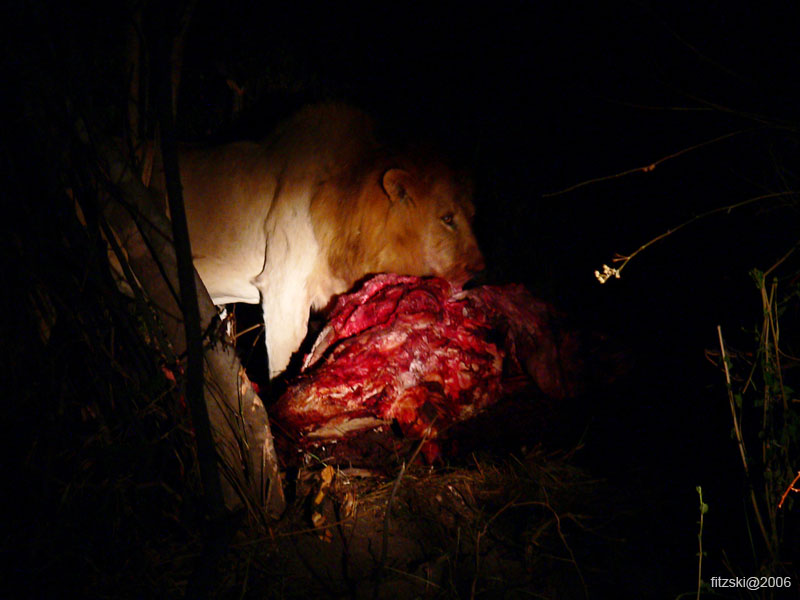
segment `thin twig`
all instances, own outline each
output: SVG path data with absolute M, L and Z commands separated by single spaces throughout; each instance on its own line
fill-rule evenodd
M 755 516 L 757 521 L 765 543 L 773 557 L 775 554 L 764 524 L 753 487 L 750 484 L 750 477 L 749 470 L 740 423 L 737 417 L 735 407 L 735 403 L 725 348 L 721 331 L 721 326 L 718 325 L 717 329 L 722 353 L 722 358 L 725 371 L 727 388 L 734 426 L 734 430 L 737 441 L 744 470 L 750 492 L 750 496 Z
M 623 263 L 618 267 L 612 268 L 607 265 L 603 265 L 604 272 L 595 271 L 595 276 L 602 284 L 613 276 L 619 278 L 622 270 L 634 257 L 652 245 L 698 220 L 703 219 L 717 213 L 725 212 L 729 212 L 747 205 L 764 200 L 784 196 L 794 195 L 798 192 L 792 191 L 785 191 L 766 194 L 758 196 L 727 206 L 715 208 L 695 216 L 657 236 L 641 246 L 631 254 L 627 255 L 616 254 L 612 260 L 615 263 Z
M 708 506 L 703 501 L 701 486 L 697 486 L 696 491 L 698 492 L 700 503 L 700 517 L 698 538 L 699 548 L 697 591 L 696 599 L 700 600 L 702 580 L 702 562 L 703 554 L 702 539 L 704 520 L 704 514 L 708 511 Z
M 552 197 L 568 193 L 586 186 L 597 183 L 627 176 L 638 172 L 645 173 L 651 172 L 659 165 L 667 161 L 705 146 L 710 145 L 740 134 L 753 131 L 756 128 L 750 128 L 737 131 L 731 132 L 715 138 L 701 142 L 661 158 L 645 166 L 634 168 L 618 173 L 601 177 L 595 178 L 579 183 L 558 191 L 546 193 L 541 196 L 544 198 Z
M 800 240 L 782 257 L 777 261 L 767 270 L 763 274 L 765 278 L 771 273 L 786 260 L 787 260 L 792 253 L 800 247 Z
M 484 526 L 481 531 L 478 531 L 475 544 L 475 573 L 472 581 L 471 588 L 470 600 L 474 600 L 477 582 L 479 577 L 480 563 L 480 545 L 481 539 L 488 531 L 489 527 L 493 521 L 509 508 L 519 506 L 519 505 L 515 504 L 517 498 L 515 497 L 496 512 L 487 522 Z
M 545 504 L 546 508 L 552 512 L 555 518 L 557 526 L 557 530 L 563 544 L 570 556 L 572 564 L 575 568 L 582 585 L 584 593 L 584 597 L 588 599 L 588 589 L 580 568 L 573 552 L 571 548 L 567 542 L 562 530 L 560 517 L 550 504 L 548 499 L 546 490 L 543 489 L 546 501 Z
M 411 457 L 408 462 L 404 461 L 400 471 L 393 485 L 387 504 L 383 525 L 381 554 L 378 568 L 375 575 L 379 576 L 383 572 L 388 554 L 388 540 L 392 506 L 404 475 L 408 464 L 413 464 L 421 449 L 428 439 L 433 423 L 425 432 L 424 436 L 419 442 Z M 376 579 L 372 597 L 378 598 L 378 586 L 379 580 Z
M 575 556 L 564 535 L 561 525 L 561 517 L 553 508 L 549 502 L 546 490 L 543 490 L 545 501 L 528 501 L 516 503 L 516 498 L 505 505 L 490 518 L 485 525 L 482 530 L 478 532 L 476 539 L 476 572 L 472 583 L 470 600 L 474 600 L 476 583 L 477 583 L 480 560 L 480 540 L 488 531 L 489 527 L 493 521 L 509 508 L 519 508 L 529 506 L 537 506 L 545 508 L 553 514 L 558 534 L 567 552 L 569 553 L 570 559 L 562 558 L 559 559 L 570 563 L 574 566 L 583 587 L 584 595 L 588 600 L 588 589 L 584 578 Z M 580 515 L 565 514 L 569 518 L 579 526 L 581 526 L 579 519 Z
M 749 479 L 749 472 L 744 442 L 738 418 L 736 413 L 736 409 L 728 363 L 728 359 L 721 330 L 721 326 L 717 325 L 718 334 L 726 380 L 726 385 L 729 397 L 729 403 L 731 411 L 735 434 L 745 474 Z
M 799 470 L 796 476 L 783 493 L 780 501 L 778 505 L 778 509 L 781 509 L 784 503 L 786 498 L 790 492 L 800 492 L 800 488 L 796 488 L 795 485 L 800 479 L 800 472 Z

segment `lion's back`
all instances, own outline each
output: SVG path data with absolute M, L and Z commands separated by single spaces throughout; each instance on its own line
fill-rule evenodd
M 330 102 L 306 107 L 282 123 L 264 143 L 273 164 L 280 164 L 290 178 L 307 178 L 315 180 L 325 180 L 357 166 L 379 152 L 380 146 L 375 133 L 375 124 L 372 118 L 362 111 L 341 103 Z

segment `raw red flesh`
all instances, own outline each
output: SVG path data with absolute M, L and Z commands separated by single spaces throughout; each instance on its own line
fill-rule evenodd
M 269 412 L 303 442 L 336 439 L 356 431 L 374 428 L 396 421 L 406 436 L 435 438 L 444 428 L 473 416 L 509 393 L 527 384 L 526 372 L 548 396 L 563 397 L 577 393 L 577 339 L 557 331 L 558 314 L 549 305 L 532 297 L 522 285 L 485 286 L 462 292 L 443 279 L 380 275 L 368 280 L 357 292 L 340 297 L 310 354 L 306 357 L 301 374 Z

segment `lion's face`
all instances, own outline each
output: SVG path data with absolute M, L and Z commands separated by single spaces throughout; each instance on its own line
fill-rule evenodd
M 447 279 L 458 286 L 463 285 L 476 273 L 484 269 L 484 261 L 471 228 L 474 212 L 470 187 L 457 180 L 453 173 L 443 167 L 428 167 L 429 171 L 422 174 L 417 170 L 390 169 L 383 176 L 382 187 L 388 199 L 389 207 L 384 229 L 382 246 L 378 254 L 380 271 L 421 276 L 436 275 Z
M 444 277 L 456 285 L 462 285 L 484 268 L 484 261 L 471 228 L 474 213 L 470 186 L 460 181 L 451 170 L 434 162 L 426 162 L 423 167 L 416 162 L 401 168 L 374 168 L 364 176 L 345 181 L 329 181 L 320 188 L 311 204 L 311 215 L 316 237 L 325 256 L 330 273 L 341 281 L 345 290 L 367 275 L 387 272 L 404 275 Z

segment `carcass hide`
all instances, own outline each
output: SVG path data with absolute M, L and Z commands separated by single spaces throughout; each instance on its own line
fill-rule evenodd
M 473 416 L 502 397 L 533 382 L 548 396 L 562 398 L 578 394 L 583 370 L 578 351 L 577 335 L 559 330 L 560 316 L 551 306 L 531 296 L 522 285 L 484 286 L 464 291 L 454 288 L 444 279 L 380 275 L 365 282 L 361 289 L 338 299 L 311 352 L 306 357 L 300 375 L 269 412 L 304 445 L 343 438 L 352 433 L 396 422 L 407 437 L 432 439 L 449 426 Z

